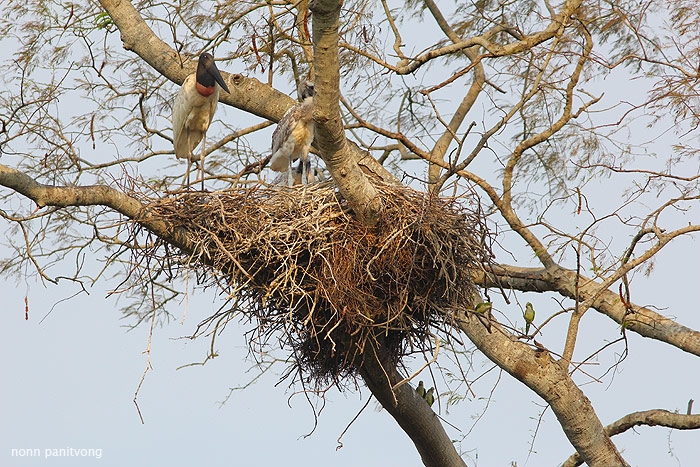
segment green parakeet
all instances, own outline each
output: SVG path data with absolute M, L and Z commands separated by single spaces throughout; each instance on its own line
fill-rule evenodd
M 435 400 L 434 393 L 434 387 L 431 387 L 425 394 L 424 398 L 429 405 L 430 406 L 432 406 Z
M 533 306 L 530 302 L 527 302 L 526 305 L 524 315 L 523 315 L 526 323 L 525 332 L 526 335 L 529 335 L 529 330 L 530 326 L 534 320 L 535 316 L 535 312 Z
M 492 307 L 492 303 L 490 302 L 482 302 L 478 304 L 477 304 L 475 308 L 475 312 L 478 313 L 482 314 L 486 314 L 490 312 Z
M 416 389 L 416 391 L 421 398 L 425 398 L 426 390 L 424 386 L 424 382 L 421 380 L 418 385 Z

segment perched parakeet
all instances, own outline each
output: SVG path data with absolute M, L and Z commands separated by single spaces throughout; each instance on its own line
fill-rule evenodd
M 492 303 L 490 302 L 482 302 L 478 304 L 477 304 L 474 311 L 481 314 L 486 314 L 490 312 L 492 307 Z
M 425 398 L 426 390 L 424 386 L 424 382 L 421 380 L 418 385 L 416 389 L 416 391 L 420 397 Z
M 524 315 L 523 315 L 526 323 L 525 332 L 526 335 L 529 335 L 529 329 L 531 324 L 534 320 L 535 316 L 535 312 L 533 306 L 530 302 L 527 302 L 526 305 Z
M 432 406 L 434 402 L 435 398 L 434 397 L 434 387 L 430 387 L 425 394 L 424 398 L 429 405 L 430 406 Z

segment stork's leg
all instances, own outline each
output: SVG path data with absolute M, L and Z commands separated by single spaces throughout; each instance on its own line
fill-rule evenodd
M 310 184 L 314 182 L 313 176 L 313 172 L 311 168 L 311 162 L 307 157 L 306 159 L 303 163 L 303 169 L 306 173 L 305 178 L 306 181 L 305 184 Z
M 293 169 L 294 171 L 293 165 L 293 161 L 291 157 L 289 159 L 289 164 L 287 174 L 287 184 L 290 188 L 294 185 L 293 174 Z
M 201 191 L 204 191 L 204 161 L 205 157 L 206 135 L 206 130 L 203 135 L 200 160 L 199 168 L 201 176 Z
M 302 166 L 301 181 L 302 185 L 307 185 L 309 181 L 310 163 L 309 158 L 310 145 L 302 148 L 301 159 Z
M 183 180 L 184 188 L 185 186 L 188 190 L 190 185 L 190 175 L 192 159 L 192 152 L 190 144 L 190 132 L 188 127 L 186 127 L 186 135 L 188 152 L 187 159 L 187 168 L 185 176 Z
M 301 181 L 302 185 L 307 185 L 308 183 L 308 167 L 307 169 L 308 162 L 308 158 L 302 156 L 302 166 Z

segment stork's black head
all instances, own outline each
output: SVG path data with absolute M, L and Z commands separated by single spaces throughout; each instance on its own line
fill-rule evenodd
M 213 88 L 216 82 L 227 92 L 230 92 L 219 71 L 215 64 L 213 56 L 208 53 L 202 53 L 199 58 L 196 74 L 196 80 L 198 84 L 207 88 Z
M 306 98 L 313 97 L 315 92 L 314 89 L 314 83 L 310 81 L 304 81 L 301 85 L 299 91 L 300 96 L 302 101 L 306 99 Z

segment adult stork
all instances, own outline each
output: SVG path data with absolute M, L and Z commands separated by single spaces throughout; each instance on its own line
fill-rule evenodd
M 174 102 L 172 119 L 173 125 L 173 140 L 176 158 L 187 159 L 187 183 L 189 187 L 189 177 L 192 162 L 199 160 L 199 169 L 202 175 L 202 190 L 204 190 L 204 161 L 205 155 L 206 133 L 212 121 L 216 108 L 221 87 L 228 93 L 228 88 L 215 64 L 213 56 L 208 53 L 202 53 L 199 58 L 196 72 L 186 78 Z M 201 154 L 198 159 L 193 152 L 201 140 Z
M 276 172 L 287 172 L 288 176 L 287 181 L 288 186 L 292 186 L 294 183 L 292 163 L 301 158 L 301 183 L 305 185 L 309 183 L 310 171 L 310 164 L 308 160 L 308 155 L 314 136 L 314 123 L 312 117 L 314 89 L 314 84 L 306 80 L 301 86 L 299 90 L 301 101 L 287 111 L 280 121 L 272 136 L 272 156 L 269 167 Z

